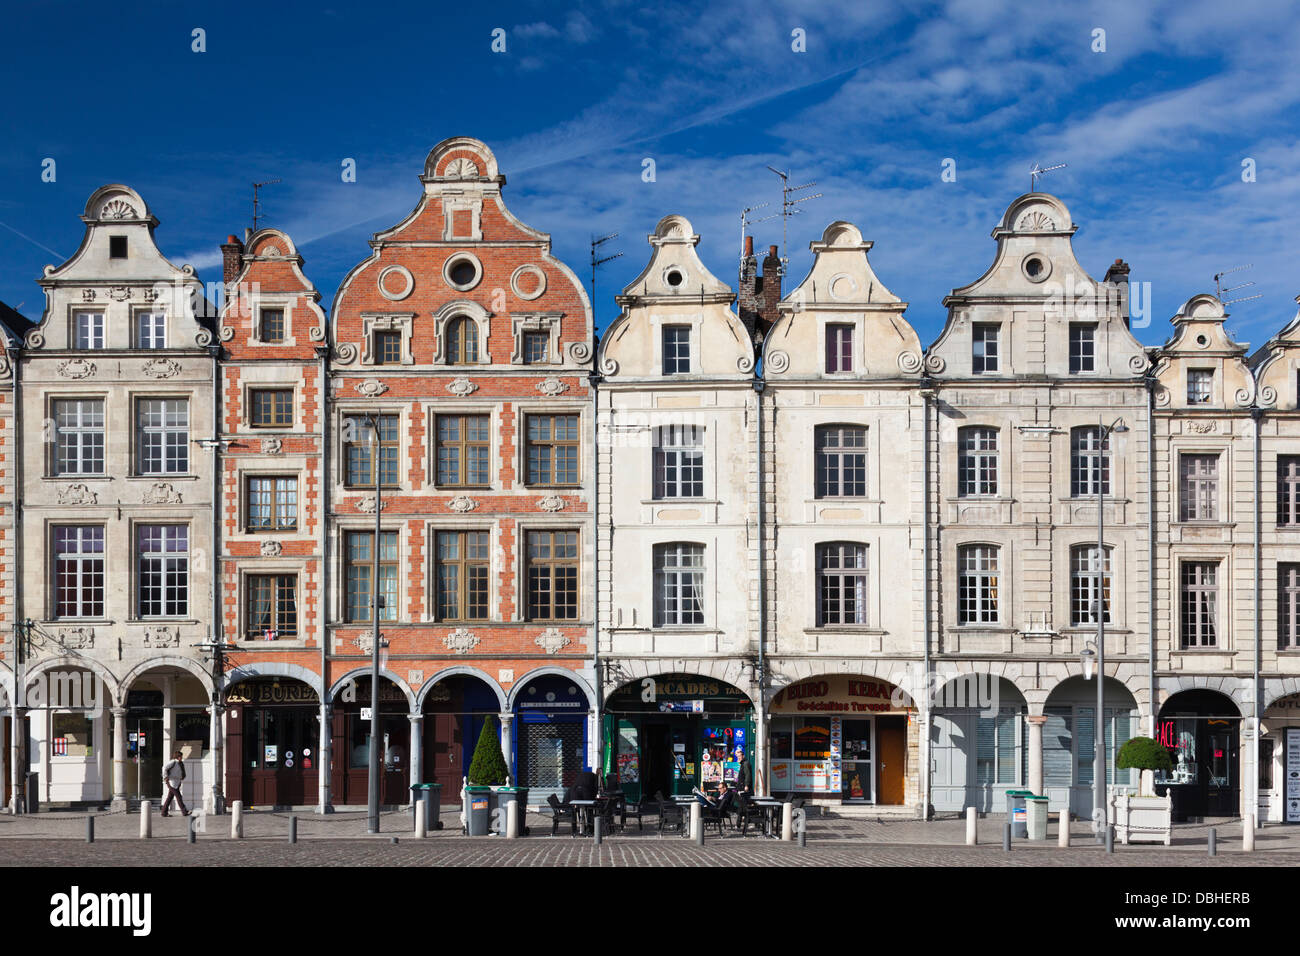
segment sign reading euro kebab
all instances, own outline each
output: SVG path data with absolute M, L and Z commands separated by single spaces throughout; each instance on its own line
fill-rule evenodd
M 883 680 L 845 675 L 828 675 L 803 680 L 784 688 L 773 697 L 770 713 L 777 714 L 811 713 L 860 714 L 903 712 L 891 700 L 895 690 L 894 684 Z

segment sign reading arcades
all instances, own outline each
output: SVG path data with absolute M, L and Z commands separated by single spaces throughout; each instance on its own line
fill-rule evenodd
M 821 713 L 850 715 L 854 714 L 905 713 L 909 702 L 906 695 L 899 695 L 904 704 L 900 707 L 894 703 L 895 685 L 884 680 L 848 675 L 829 675 L 802 680 L 784 688 L 775 695 L 769 710 L 771 714 Z

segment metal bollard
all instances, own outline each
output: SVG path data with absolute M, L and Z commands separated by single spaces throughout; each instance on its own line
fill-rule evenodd
M 399 845 L 399 838 L 395 836 L 390 838 L 390 843 L 393 845 Z
M 150 801 L 146 800 L 141 802 L 140 811 L 140 838 L 150 838 L 152 834 L 151 825 L 151 806 Z
M 1212 857 L 1217 856 L 1217 829 L 1213 827 L 1209 829 L 1208 836 L 1208 855 Z
M 1059 813 L 1058 834 L 1058 847 L 1067 848 L 1070 846 L 1070 815 L 1068 810 L 1064 810 Z
M 297 816 L 289 816 L 289 825 L 288 842 L 291 844 L 296 844 L 297 840 Z
M 598 846 L 602 844 L 603 834 L 603 815 L 597 814 L 594 819 L 593 828 L 593 835 L 594 843 Z
M 1105 848 L 1107 854 L 1114 854 L 1114 845 L 1115 829 L 1113 825 L 1107 825 L 1105 833 Z
M 807 837 L 807 825 L 800 827 L 798 834 L 798 844 L 801 848 L 806 847 Z
M 966 829 L 965 842 L 967 846 L 973 846 L 977 845 L 977 809 L 973 806 L 967 808 L 966 815 Z
M 697 818 L 695 836 L 695 841 L 698 846 L 703 847 L 705 844 L 705 833 L 702 818 Z
M 231 839 L 242 839 L 244 835 L 243 830 L 243 808 L 242 801 L 234 801 L 232 805 L 231 828 Z
M 86 816 L 86 843 L 94 843 L 94 816 Z
M 782 808 L 782 829 L 781 840 L 787 842 L 793 840 L 793 804 L 790 802 L 785 802 Z
M 1012 824 L 1009 823 L 1004 824 L 1003 837 L 1003 848 L 1004 852 L 1010 852 L 1012 848 Z
M 1242 848 L 1244 852 L 1253 852 L 1255 847 L 1255 814 L 1248 814 L 1243 818 L 1242 831 Z
M 191 844 L 197 843 L 196 842 L 195 818 L 191 817 L 187 819 L 187 842 Z

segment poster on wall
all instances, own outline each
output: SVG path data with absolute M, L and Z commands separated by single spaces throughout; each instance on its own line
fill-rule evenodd
M 1300 728 L 1287 728 L 1286 735 L 1285 772 L 1286 776 L 1285 791 L 1285 822 L 1290 823 L 1300 823 Z
M 841 790 L 842 719 L 838 717 L 832 717 L 831 721 L 829 745 L 830 749 L 828 787 L 830 791 L 837 792 Z

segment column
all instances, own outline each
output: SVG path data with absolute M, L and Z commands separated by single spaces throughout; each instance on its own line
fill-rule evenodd
M 114 742 L 113 759 L 113 791 L 111 807 L 114 811 L 125 810 L 127 805 L 126 782 L 127 747 L 126 711 L 125 707 L 113 707 L 111 711 L 113 718 L 113 738 Z
M 423 783 L 422 751 L 423 737 L 423 714 L 408 714 L 410 724 L 409 767 L 411 786 Z
M 12 709 L 9 770 L 11 786 L 11 800 L 10 805 L 11 813 L 17 813 L 20 805 L 26 811 L 22 788 L 25 780 L 24 737 L 26 730 L 26 712 L 15 705 Z
M 513 713 L 501 713 L 500 717 L 501 727 L 501 739 L 502 753 L 508 767 L 511 785 L 517 785 L 516 770 L 512 757 L 513 751 Z
M 755 778 L 754 783 L 754 794 L 766 796 L 770 793 L 769 776 L 769 769 L 767 765 L 767 719 L 764 706 L 756 709 L 755 718 L 754 740 L 750 742 L 750 751 L 748 755 Z M 758 693 L 761 697 L 762 691 L 759 687 Z
M 331 706 L 323 701 L 320 706 L 320 716 L 319 720 L 320 730 L 316 764 L 318 768 L 318 812 L 322 814 L 334 813 L 331 801 L 331 775 L 332 769 L 331 740 Z
M 221 717 L 223 708 L 213 703 L 207 709 L 210 718 L 209 773 L 210 783 L 205 801 L 205 812 L 212 814 L 224 814 L 224 760 L 223 731 Z
M 41 794 L 41 804 L 48 804 L 51 798 L 52 789 L 51 774 L 52 724 L 52 709 L 48 707 L 40 711 L 40 719 L 43 730 L 40 745 L 40 752 L 39 783 Z M 84 784 L 84 770 L 82 779 Z
M 1043 795 L 1044 778 L 1043 763 L 1043 730 L 1047 717 L 1042 715 L 1033 715 L 1025 717 L 1029 728 L 1028 776 L 1027 786 L 1036 795 Z

